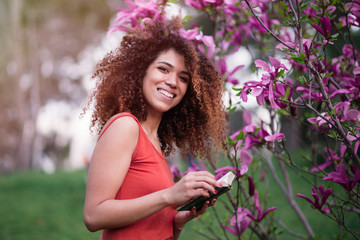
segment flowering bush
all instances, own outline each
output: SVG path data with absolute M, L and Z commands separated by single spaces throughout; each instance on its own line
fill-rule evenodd
M 191 41 L 213 61 L 223 75 L 224 83 L 232 97 L 228 105 L 229 114 L 236 109 L 244 109 L 243 103 L 255 98 L 257 105 L 266 110 L 268 118 L 264 119 L 256 115 L 254 109 L 243 110 L 244 126 L 227 138 L 228 150 L 226 160 L 219 162 L 220 168 L 210 159 L 210 165 L 219 178 L 227 171 L 232 170 L 237 175 L 236 187 L 228 195 L 230 205 L 224 204 L 230 215 L 227 219 L 216 218 L 226 238 L 228 233 L 239 237 L 249 230 L 263 240 L 275 238 L 280 229 L 298 238 L 313 238 L 321 233 L 314 233 L 310 223 L 297 202 L 306 201 L 316 210 L 316 214 L 323 214 L 340 226 L 339 237 L 343 231 L 356 239 L 360 239 L 359 228 L 351 228 L 347 219 L 349 211 L 360 215 L 359 191 L 360 173 L 359 147 L 360 143 L 360 98 L 360 55 L 358 50 L 360 19 L 360 1 L 312 0 L 294 1 L 246 0 L 242 1 L 230 0 L 184 0 L 187 6 L 207 15 L 213 25 L 212 34 L 205 35 L 199 26 L 183 30 L 183 36 Z M 266 204 L 265 193 L 257 192 L 255 179 L 264 180 L 265 171 L 270 172 L 274 180 L 279 186 L 293 211 L 303 225 L 306 235 L 298 234 L 287 228 L 276 214 L 276 207 L 271 207 L 264 211 L 261 205 Z M 166 12 L 169 7 L 168 1 L 127 0 L 128 9 L 120 9 L 111 30 L 127 31 L 129 27 L 140 26 L 149 19 L 166 18 Z M 250 81 L 239 77 L 239 73 L 244 73 L 248 69 L 243 65 L 238 65 L 231 71 L 228 59 L 240 49 L 247 49 L 253 58 L 251 66 L 261 77 Z M 291 132 L 283 132 L 282 128 L 291 122 L 299 123 L 299 128 L 305 129 L 305 143 L 297 142 L 304 150 L 304 161 L 294 161 L 299 152 L 289 150 L 286 141 L 292 137 Z M 302 176 L 309 184 L 314 201 L 307 197 L 307 192 L 294 194 L 292 188 L 293 183 L 288 172 L 290 168 Z M 173 167 L 177 179 L 182 178 L 179 169 Z M 190 171 L 198 170 L 196 165 L 191 165 Z M 232 104 L 234 98 L 237 103 Z

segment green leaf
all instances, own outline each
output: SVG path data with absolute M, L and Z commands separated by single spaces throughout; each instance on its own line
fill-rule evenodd
M 284 96 L 284 99 L 288 99 L 290 94 L 290 88 L 287 88 Z
M 193 15 L 189 14 L 185 16 L 184 16 L 181 21 L 183 24 L 187 23 L 192 16 Z M 173 1 L 178 1 L 176 0 L 170 0 Z
M 284 75 L 285 69 L 281 69 L 280 72 L 279 70 L 276 76 L 276 78 L 281 77 L 285 76 Z
M 244 138 L 245 137 L 245 133 L 242 131 L 240 131 L 236 138 L 237 142 L 238 141 Z
M 332 39 L 333 37 L 334 39 L 338 37 L 339 35 L 339 33 L 336 33 L 332 35 Z
M 337 111 L 336 112 L 336 108 L 333 108 L 329 114 L 329 115 L 333 116 L 331 115 L 336 115 Z
M 302 11 L 306 9 L 306 7 L 307 9 L 309 5 L 308 2 L 304 1 L 301 1 L 300 4 L 300 10 L 302 10 Z
M 290 115 L 289 112 L 284 109 L 279 109 L 277 112 L 282 115 L 285 116 L 289 116 Z
M 309 17 L 307 16 L 309 15 L 304 15 L 300 18 L 300 22 L 308 22 Z
M 243 88 L 237 88 L 233 87 L 232 90 L 236 91 L 240 91 L 241 93 L 242 89 Z
M 282 8 L 285 12 L 289 11 L 289 10 L 288 6 L 283 2 L 285 1 L 280 1 L 280 4 Z
M 307 82 L 306 78 L 302 75 L 298 77 L 297 80 L 299 82 L 302 84 L 305 84 Z
M 335 131 L 333 131 L 327 135 L 329 137 L 335 139 L 337 139 L 337 135 Z
M 226 110 L 229 112 L 227 113 L 231 113 L 235 111 L 236 110 L 236 106 L 229 106 Z
M 321 103 L 321 108 L 325 108 L 326 107 L 326 103 L 324 102 Z
M 228 145 L 232 145 L 233 144 L 233 140 L 229 137 L 227 137 L 227 141 L 226 141 Z
M 299 63 L 304 63 L 305 61 L 305 57 L 303 53 L 299 55 L 296 55 L 294 54 L 289 58 Z

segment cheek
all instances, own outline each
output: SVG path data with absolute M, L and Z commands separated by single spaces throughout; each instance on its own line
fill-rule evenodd
M 182 96 L 183 98 L 188 90 L 188 85 L 186 84 L 187 85 L 183 84 L 185 85 L 181 86 L 181 90 Z

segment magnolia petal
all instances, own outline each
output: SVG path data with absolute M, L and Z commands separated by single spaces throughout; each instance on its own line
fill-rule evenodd
M 360 67 L 358 67 L 354 69 L 353 73 L 356 75 L 360 74 Z
M 251 124 L 252 120 L 252 113 L 248 110 L 244 110 L 243 113 L 243 119 L 245 124 L 247 125 Z
M 245 65 L 240 65 L 236 67 L 228 74 L 231 76 L 234 74 L 236 74 L 234 73 L 241 69 L 244 68 Z
M 240 153 L 241 166 L 240 173 L 241 175 L 245 174 L 248 170 L 248 165 L 249 165 L 251 161 L 251 157 L 249 153 L 245 150 L 241 150 Z
M 324 213 L 330 214 L 331 210 L 330 212 L 330 209 L 329 209 L 325 207 L 326 208 L 324 208 L 320 211 Z
M 282 133 L 276 133 L 272 135 L 270 135 L 265 137 L 265 141 L 270 142 L 275 141 L 275 140 L 279 142 L 286 136 Z
M 264 97 L 262 94 L 256 97 L 256 98 L 258 105 L 262 106 L 262 104 L 263 106 L 265 102 Z
M 237 228 L 232 228 L 228 226 L 224 225 L 221 225 L 222 228 L 227 231 L 231 233 L 236 236 L 238 235 L 237 233 L 237 229 L 236 231 Z
M 322 170 L 323 170 L 327 167 L 331 165 L 332 164 L 329 160 L 329 162 L 325 162 L 325 163 L 318 166 L 312 168 L 311 170 L 312 172 L 316 172 Z
M 322 28 L 314 24 L 311 24 L 312 28 L 313 27 L 318 31 L 325 37 L 326 36 L 325 33 Z
M 256 60 L 255 61 L 255 66 L 264 70 L 265 71 L 270 72 L 271 70 L 267 63 L 262 60 L 258 60 L 260 59 Z
M 251 133 L 255 132 L 256 128 L 256 126 L 252 124 L 245 126 L 243 129 L 244 132 L 247 133 Z
M 355 109 L 350 109 L 350 111 L 349 109 L 345 115 L 345 117 L 347 120 L 351 120 L 356 121 L 358 118 L 359 120 L 360 115 L 360 111 L 359 111 Z
M 276 70 L 280 68 L 281 62 L 277 59 L 270 56 L 269 55 L 269 59 L 272 65 L 274 66 Z
M 276 207 L 272 207 L 264 211 L 264 213 L 260 216 L 258 220 L 259 222 L 263 220 L 265 218 L 267 214 L 271 212 L 276 210 L 278 208 Z
M 263 93 L 263 88 L 261 88 L 255 87 L 257 88 L 253 88 L 251 91 L 251 94 L 256 97 Z

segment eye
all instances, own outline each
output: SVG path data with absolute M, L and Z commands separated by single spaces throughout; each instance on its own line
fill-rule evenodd
M 161 72 L 168 73 L 169 71 L 167 68 L 163 67 L 158 67 L 158 68 Z
M 189 82 L 189 78 L 186 76 L 181 76 L 179 77 L 182 82 L 187 83 Z

